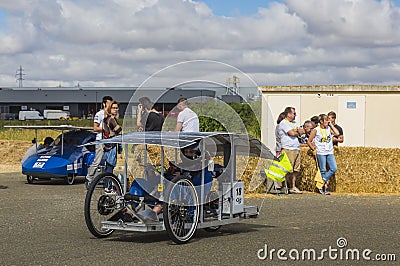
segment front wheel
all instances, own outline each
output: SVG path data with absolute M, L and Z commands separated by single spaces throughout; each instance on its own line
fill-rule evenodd
M 120 207 L 117 203 L 116 198 L 122 195 L 121 185 L 118 179 L 114 174 L 108 173 L 104 173 L 97 176 L 91 183 L 86 195 L 84 208 L 84 212 L 86 224 L 90 232 L 97 238 L 104 238 L 112 234 L 115 231 L 111 229 L 104 229 L 102 223 L 102 222 L 106 221 L 116 214 Z
M 197 228 L 199 213 L 199 205 L 198 198 L 195 187 L 189 179 L 182 177 L 175 177 L 167 191 L 164 204 L 163 213 L 164 224 L 171 240 L 178 244 L 183 244 L 188 242 L 193 236 Z
M 27 180 L 28 184 L 33 184 L 34 180 L 34 177 L 30 175 L 27 175 Z

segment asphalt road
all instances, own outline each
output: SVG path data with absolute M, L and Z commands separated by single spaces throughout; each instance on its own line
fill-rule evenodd
M 343 195 L 324 196 L 315 194 L 276 196 L 268 196 L 262 204 L 260 218 L 243 220 L 239 223 L 222 227 L 219 231 L 211 233 L 199 230 L 194 239 L 184 245 L 177 245 L 170 241 L 166 233 L 138 233 L 116 232 L 107 239 L 95 239 L 86 228 L 83 212 L 84 200 L 86 191 L 82 183 L 70 186 L 56 181 L 28 185 L 24 176 L 18 173 L 0 174 L 0 232 L 1 236 L 0 265 L 199 265 L 235 265 L 308 264 L 343 265 L 366 264 L 361 252 L 372 260 L 374 265 L 398 264 L 400 257 L 400 195 L 365 196 Z M 263 199 L 247 199 L 246 205 L 261 205 Z M 308 259 L 306 250 L 316 250 L 316 261 Z M 378 262 L 375 258 L 395 259 L 389 254 L 395 254 L 397 262 Z M 357 248 L 361 260 L 353 260 L 352 253 Z M 298 251 L 300 261 L 294 259 Z M 306 260 L 301 260 L 303 252 Z

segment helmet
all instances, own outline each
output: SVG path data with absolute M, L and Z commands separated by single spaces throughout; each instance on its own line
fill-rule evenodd
M 190 145 L 181 149 L 182 154 L 187 158 L 192 160 L 198 158 L 201 154 L 199 146 L 199 144 L 197 143 Z

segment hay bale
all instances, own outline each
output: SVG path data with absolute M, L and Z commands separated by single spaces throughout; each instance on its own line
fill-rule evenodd
M 335 150 L 335 154 L 338 170 L 331 179 L 329 184 L 331 191 L 342 193 L 400 193 L 400 175 L 397 169 L 400 164 L 400 149 L 395 148 L 346 147 L 342 146 Z M 245 182 L 245 193 L 264 193 L 267 188 L 267 183 L 260 174 L 260 170 L 270 167 L 271 160 L 262 159 L 251 157 L 237 156 L 237 179 Z M 301 190 L 313 192 L 316 192 L 314 177 L 317 171 L 315 159 L 309 152 L 309 148 L 301 148 L 301 171 L 297 178 L 297 185 Z M 142 145 L 138 145 L 134 153 L 129 152 L 128 164 L 129 166 L 128 170 L 131 180 L 138 177 L 143 177 L 143 156 L 140 164 L 136 159 L 138 155 L 144 156 Z M 160 147 L 148 146 L 148 163 L 156 164 L 161 161 L 161 152 Z M 168 168 L 168 162 L 175 159 L 173 149 L 166 149 L 165 163 L 164 167 Z M 224 159 L 218 156 L 214 158 L 214 162 L 222 165 Z M 118 161 L 123 164 L 123 155 Z
M 332 177 L 329 185 L 332 191 L 351 193 L 396 193 L 400 192 L 399 186 L 400 184 L 400 175 L 396 169 L 400 163 L 400 149 L 396 148 L 381 148 L 359 147 L 342 147 L 335 149 L 335 157 L 337 162 L 338 170 L 333 178 Z M 301 151 L 302 169 L 300 183 L 301 189 L 308 191 L 315 191 L 315 186 L 313 180 L 316 172 L 315 161 L 312 156 L 307 154 L 308 149 L 303 147 Z

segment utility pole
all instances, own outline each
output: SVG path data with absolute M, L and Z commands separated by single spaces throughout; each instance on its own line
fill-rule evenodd
M 25 75 L 23 72 L 24 70 L 20 64 L 19 70 L 18 68 L 15 75 L 17 77 L 18 85 L 19 83 L 19 88 L 22 88 L 23 86 L 23 85 L 22 81 L 24 80 L 23 76 Z
M 226 93 L 226 94 L 231 95 L 238 95 L 239 93 L 239 88 L 240 78 L 234 75 L 232 78 L 227 78 Z

